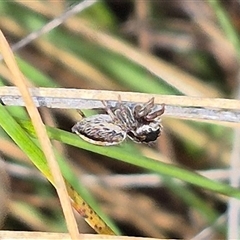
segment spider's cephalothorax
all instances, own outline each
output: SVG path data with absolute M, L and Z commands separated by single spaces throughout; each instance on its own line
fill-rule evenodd
M 116 145 L 124 141 L 127 136 L 134 141 L 140 143 L 149 143 L 153 142 L 160 136 L 162 129 L 160 122 L 160 116 L 164 113 L 165 107 L 163 104 L 161 109 L 156 110 L 156 106 L 154 104 L 154 98 L 151 98 L 147 103 L 143 104 L 136 104 L 131 107 L 122 103 L 119 96 L 119 100 L 115 107 L 109 107 L 105 101 L 103 101 L 107 114 L 102 114 L 94 115 L 90 117 L 84 118 L 79 122 L 73 126 L 72 131 L 78 134 L 82 138 L 87 141 L 94 144 L 107 146 L 112 145 Z

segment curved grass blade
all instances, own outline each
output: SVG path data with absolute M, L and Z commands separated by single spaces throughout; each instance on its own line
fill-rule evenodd
M 80 139 L 77 135 L 61 130 L 50 127 L 46 127 L 50 138 L 60 141 L 69 145 L 77 147 L 93 152 L 113 158 L 122 161 L 144 168 L 156 173 L 167 176 L 173 177 L 202 188 L 222 194 L 228 196 L 240 199 L 240 190 L 236 188 L 230 186 L 226 184 L 214 181 L 192 171 L 170 164 L 165 163 L 136 154 L 137 153 L 132 154 L 129 152 L 123 151 L 121 146 L 117 146 L 105 147 L 94 145 Z M 30 135 L 34 136 L 35 134 L 33 128 L 29 121 L 21 121 L 20 123 L 23 128 L 27 130 Z
M 14 118 L 10 115 L 5 107 L 0 103 L 0 125 L 13 140 L 31 160 L 34 164 L 55 187 L 54 182 L 45 158 L 43 153 L 21 126 L 16 122 Z M 82 198 L 65 179 L 69 195 L 72 200 L 72 205 L 76 210 L 95 231 L 100 234 L 115 235 L 113 231 L 96 213 Z

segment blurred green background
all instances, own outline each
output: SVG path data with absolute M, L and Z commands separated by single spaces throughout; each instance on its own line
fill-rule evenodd
M 19 66 L 31 85 L 37 87 L 56 87 L 126 91 L 173 95 L 235 98 L 237 93 L 239 68 L 238 61 L 239 52 L 238 33 L 240 26 L 240 7 L 238 1 L 202 1 L 132 1 L 100 1 L 66 21 L 58 27 L 19 50 L 16 54 Z M 112 219 L 124 235 L 144 236 L 163 238 L 189 238 L 196 235 L 205 228 L 210 226 L 226 212 L 228 198 L 166 177 L 154 175 L 141 168 L 103 156 L 55 142 L 56 150 L 61 158 L 67 160 L 71 169 L 81 182 L 94 197 L 102 211 Z M 2 229 L 19 230 L 58 231 L 65 232 L 66 228 L 55 191 L 30 163 L 27 156 L 11 141 L 4 131 L 0 129 L 0 147 L 1 157 L 4 161 L 1 185 L 3 192 L 1 196 L 2 208 L 0 216 Z M 209 123 L 178 120 L 163 117 L 162 122 L 164 131 L 154 147 L 134 144 L 129 140 L 118 147 L 132 155 L 141 155 L 192 170 L 200 170 L 206 174 L 213 170 L 223 170 L 221 175 L 207 175 L 211 178 L 227 182 L 229 177 L 224 170 L 229 168 L 233 141 L 233 132 L 230 126 L 223 126 L 218 123 Z M 37 30 L 78 2 L 79 1 L 0 1 L 0 27 L 10 44 L 18 42 L 30 33 Z M 45 109 L 41 107 L 40 111 L 47 125 L 69 131 L 79 118 L 75 110 Z M 5 66 L 0 64 L 0 82 L 2 86 L 9 86 L 9 75 Z M 19 107 L 7 107 L 16 118 L 27 119 L 25 111 Z M 226 223 L 222 223 L 214 231 L 214 238 L 226 238 Z M 82 232 L 93 232 L 79 216 L 78 221 Z M 108 180 L 103 180 L 104 176 L 112 177 Z M 140 60 L 146 56 L 146 63 Z M 137 53 L 143 57 L 138 60 Z

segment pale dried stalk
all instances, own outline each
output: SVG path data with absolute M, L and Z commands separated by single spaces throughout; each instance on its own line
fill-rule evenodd
M 63 210 L 65 217 L 67 226 L 72 239 L 78 239 L 79 234 L 77 224 L 74 217 L 70 201 L 68 195 L 64 180 L 61 174 L 61 172 L 55 157 L 50 140 L 48 137 L 46 129 L 43 123 L 39 113 L 32 99 L 29 89 L 26 84 L 24 77 L 20 71 L 18 67 L 13 54 L 2 32 L 0 30 L 0 46 L 1 52 L 6 63 L 11 73 L 14 84 L 18 87 L 24 101 L 26 105 L 26 108 L 31 119 L 38 138 L 44 154 L 47 160 L 54 180 L 54 184 L 56 188 Z
M 62 239 L 67 240 L 71 239 L 69 234 L 63 233 L 58 233 L 38 232 L 34 232 L 14 231 L 0 231 L 0 238 L 1 240 L 20 239 L 31 240 L 29 239 L 42 240 L 49 240 Z M 137 237 L 117 236 L 102 235 L 90 234 L 80 234 L 80 235 L 79 239 L 88 240 L 104 240 L 102 239 L 111 240 L 158 240 L 155 238 L 147 238 Z
M 52 108 L 75 109 L 84 109 L 105 108 L 100 100 L 107 100 L 109 105 L 114 105 L 118 99 L 118 95 L 120 95 L 122 100 L 128 102 L 125 104 L 144 102 L 148 101 L 151 97 L 155 97 L 155 103 L 159 104 L 166 103 L 166 111 L 164 116 L 169 116 L 187 119 L 196 120 L 220 121 L 230 123 L 239 123 L 240 117 L 240 101 L 232 99 L 209 98 L 191 97 L 186 96 L 164 95 L 150 94 L 131 92 L 110 91 L 78 89 L 52 88 L 29 88 L 35 104 L 37 107 L 42 106 Z M 13 87 L 0 87 L 0 98 L 5 105 L 24 106 L 24 103 L 17 88 Z

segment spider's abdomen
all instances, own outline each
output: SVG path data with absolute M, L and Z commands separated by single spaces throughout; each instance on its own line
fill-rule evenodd
M 121 127 L 113 123 L 112 120 L 109 115 L 103 114 L 99 114 L 101 115 L 95 115 L 84 119 L 76 124 L 72 127 L 72 131 L 79 135 L 82 139 L 91 143 L 98 145 L 106 145 L 104 146 L 116 145 L 122 142 L 126 137 L 126 132 L 123 131 Z

